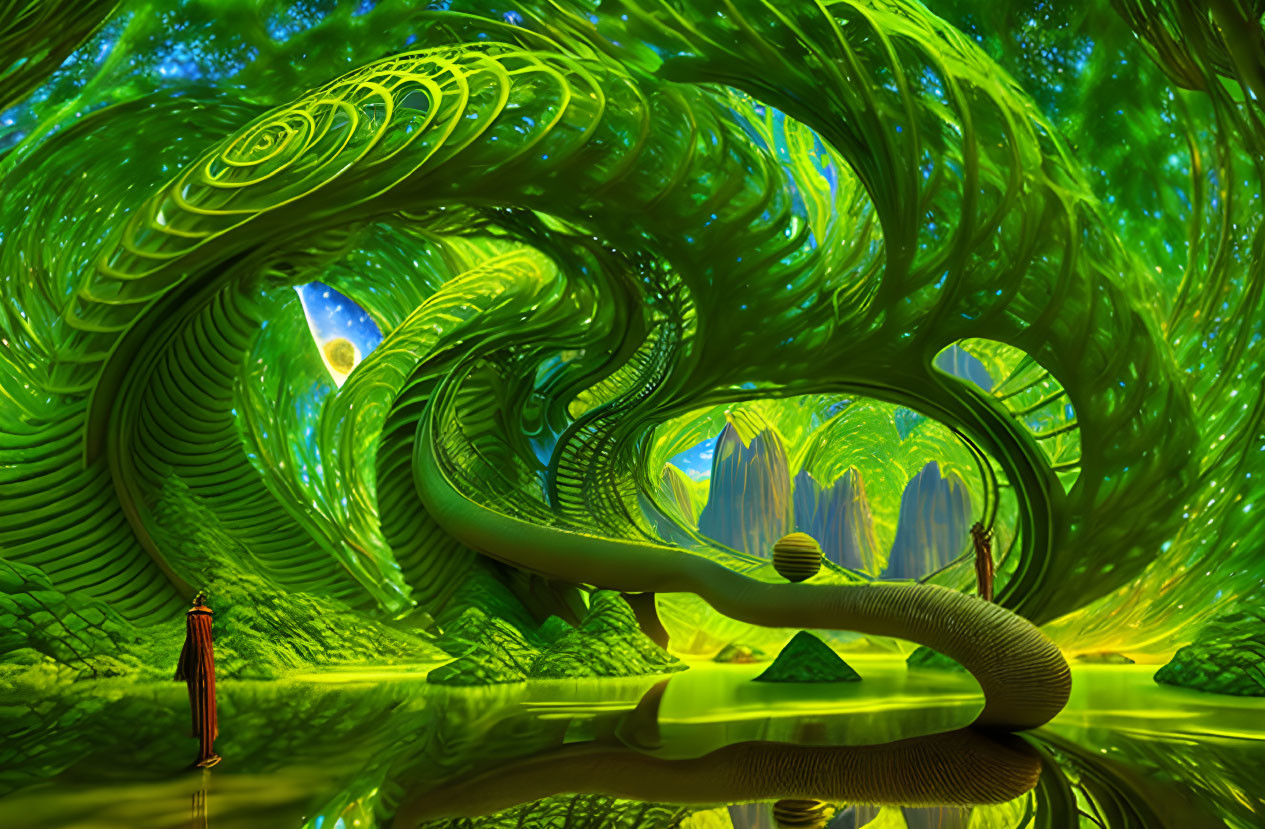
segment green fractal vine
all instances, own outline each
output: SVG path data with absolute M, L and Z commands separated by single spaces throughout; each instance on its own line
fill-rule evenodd
M 720 644 L 749 629 L 839 628 L 915 640 L 959 657 L 979 678 L 988 699 L 981 721 L 1018 729 L 1043 722 L 1060 708 L 1067 670 L 1059 651 L 1170 652 L 1216 615 L 1260 603 L 1265 393 L 1261 380 L 1265 64 L 1259 3 L 1126 0 L 1078 11 L 1041 3 L 552 0 L 496 9 L 486 3 L 289 4 L 201 0 L 176 15 L 155 3 L 10 3 L 0 39 L 0 563 L 53 600 L 96 611 L 130 637 L 175 618 L 197 588 L 242 579 L 381 622 L 445 616 L 475 573 L 488 573 L 534 615 L 562 612 L 590 587 L 653 594 L 675 644 L 704 631 Z M 697 486 L 671 461 L 728 425 L 743 438 L 775 433 L 799 468 L 824 484 L 854 474 L 873 504 L 877 557 L 863 567 L 830 566 L 809 585 L 785 585 L 764 554 L 727 545 L 699 530 Z M 995 607 L 966 597 L 974 578 L 965 556 L 915 584 L 878 582 L 904 487 L 931 460 L 956 477 L 1002 545 Z M 382 338 L 371 350 L 318 334 L 298 287 L 323 283 L 363 309 Z M 994 381 L 988 390 L 942 367 L 950 348 L 974 359 Z M 951 635 L 922 616 L 962 619 Z M 215 527 L 216 544 L 181 530 Z

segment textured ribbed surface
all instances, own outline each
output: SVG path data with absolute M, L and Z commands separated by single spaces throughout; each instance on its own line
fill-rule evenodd
M 43 0 L 18 0 L 5 4 L 0 22 L 0 54 L 4 55 L 5 68 L 0 77 L 0 110 L 6 110 L 34 88 L 67 59 L 70 54 L 96 31 L 118 5 L 117 0 L 82 0 L 69 7 L 71 14 L 63 13 L 67 6 Z
M 614 534 L 636 531 L 627 505 L 635 502 L 635 490 L 630 471 L 608 461 L 618 453 L 621 442 L 629 438 L 628 415 L 650 399 L 671 363 L 672 352 L 679 342 L 679 330 L 674 326 L 664 326 L 655 330 L 632 356 L 598 388 L 603 395 L 612 389 L 624 389 L 623 393 L 594 407 L 575 421 L 559 439 L 550 466 L 552 477 L 551 497 L 561 513 L 571 519 L 593 522 Z
M 457 539 L 443 530 L 424 511 L 417 509 L 417 496 L 413 486 L 412 463 L 417 425 L 433 387 L 433 381 L 412 383 L 397 398 L 384 426 L 377 454 L 377 493 L 382 535 L 390 547 L 419 607 L 434 613 L 460 585 L 460 577 L 468 571 L 476 555 Z
M 815 539 L 805 533 L 798 532 L 785 535 L 773 545 L 772 559 L 775 570 L 790 582 L 802 582 L 819 572 L 821 566 L 822 554 L 820 546 Z
M 682 760 L 661 759 L 626 750 L 600 748 L 585 744 L 517 762 L 437 789 L 409 796 L 396 814 L 395 829 L 412 829 L 420 820 L 478 816 L 562 792 L 593 793 L 654 802 L 705 804 L 779 800 L 819 800 L 901 805 L 984 804 L 1009 801 L 1034 788 L 1041 769 L 1041 760 L 1024 742 L 1010 735 L 988 736 L 970 729 L 870 746 L 818 747 L 766 742 L 735 743 L 698 758 Z
M 826 825 L 828 814 L 825 804 L 817 800 L 789 799 L 780 800 L 773 804 L 772 810 L 775 823 L 779 829 L 818 829 Z
M 118 428 L 110 431 L 109 451 L 120 481 L 119 494 L 134 499 L 127 507 L 143 514 L 151 493 L 160 492 L 168 476 L 178 476 L 217 516 L 228 531 L 240 539 L 254 557 L 254 565 L 275 582 L 287 588 L 355 603 L 364 598 L 357 582 L 305 529 L 300 514 L 285 508 L 247 458 L 235 410 L 234 385 L 262 319 L 260 309 L 245 296 L 231 289 L 218 293 L 200 307 L 189 308 L 153 335 L 137 358 L 119 397 Z M 171 562 L 187 578 L 196 579 L 198 562 Z
M 142 622 L 168 619 L 180 612 L 183 602 L 157 563 L 138 545 L 127 520 L 117 506 L 115 490 L 104 457 L 83 467 L 81 438 L 85 407 L 83 402 L 63 406 L 57 420 L 7 425 L 0 429 L 0 491 L 0 548 L 5 558 L 41 568 L 58 590 L 107 601 L 128 620 Z
M 514 519 L 470 501 L 454 489 L 436 456 L 433 424 L 428 417 L 419 430 L 420 441 L 415 456 L 414 480 L 429 516 L 468 546 L 511 564 L 560 579 L 628 592 L 695 592 L 722 614 L 750 623 L 774 627 L 844 629 L 875 635 L 899 637 L 931 647 L 958 661 L 979 680 L 986 702 L 976 724 L 1015 730 L 1037 727 L 1060 712 L 1070 693 L 1070 672 L 1061 651 L 1031 623 L 1000 606 L 941 587 L 923 584 L 820 585 L 762 583 L 732 571 L 712 561 L 658 545 L 595 537 Z

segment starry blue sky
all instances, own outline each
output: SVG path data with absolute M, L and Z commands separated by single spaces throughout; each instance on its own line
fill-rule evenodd
M 331 287 L 320 282 L 312 282 L 295 288 L 301 300 L 314 338 L 319 345 L 339 337 L 348 339 L 358 350 L 362 360 L 382 341 L 382 334 L 373 319 L 355 302 Z

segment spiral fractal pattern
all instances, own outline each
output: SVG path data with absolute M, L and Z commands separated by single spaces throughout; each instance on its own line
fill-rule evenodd
M 270 37 L 249 3 L 224 2 L 223 44 L 199 41 L 206 68 L 174 89 L 97 45 L 174 57 L 153 20 L 103 4 L 18 4 L 0 38 L 20 60 L 0 76 L 0 104 L 31 123 L 3 144 L 0 255 L 0 559 L 41 572 L 55 591 L 102 603 L 140 629 L 169 618 L 215 568 L 207 551 L 173 540 L 172 503 L 192 504 L 239 544 L 234 565 L 283 590 L 326 598 L 370 617 L 395 618 L 415 608 L 438 616 L 473 569 L 495 565 L 510 588 L 554 601 L 578 587 L 699 596 L 720 616 L 761 627 L 835 627 L 913 639 L 953 655 L 978 676 L 988 698 L 981 723 L 1025 729 L 1053 717 L 1067 697 L 1067 666 L 1049 636 L 1105 637 L 1127 629 L 1141 648 L 1210 613 L 1210 587 L 1174 573 L 1233 568 L 1261 532 L 1247 508 L 1263 494 L 1249 470 L 1262 438 L 1262 53 L 1225 34 L 1239 21 L 1254 38 L 1251 4 L 1223 2 L 1212 16 L 1188 2 L 1120 2 L 1093 15 L 1136 46 L 1140 96 L 1098 59 L 1068 67 L 1064 82 L 1102 113 L 1140 97 L 1133 118 L 1160 131 L 1080 122 L 1059 108 L 1064 42 L 1039 76 L 954 3 L 625 0 L 527 2 L 508 13 L 461 2 L 414 10 L 386 0 Z M 917 584 L 872 584 L 878 571 L 830 565 L 804 585 L 774 583 L 766 550 L 740 550 L 699 533 L 687 481 L 664 464 L 728 423 L 744 436 L 780 429 L 803 468 L 820 479 L 864 475 L 877 517 L 927 461 L 958 471 L 1000 542 L 996 605 L 968 597 L 969 562 Z M 382 335 L 375 347 L 314 345 L 299 295 L 321 282 L 361 307 Z M 111 55 L 70 93 L 46 77 L 75 49 Z M 991 389 L 944 370 L 938 357 L 953 346 L 990 372 Z M 1158 617 L 1136 595 L 1163 586 L 1184 597 L 1183 611 Z M 896 406 L 919 420 L 910 438 L 891 425 Z M 1255 586 L 1232 572 L 1218 587 L 1243 596 Z M 1137 159 L 1171 151 L 1172 162 L 1153 169 Z M 685 613 L 660 594 L 665 623 Z

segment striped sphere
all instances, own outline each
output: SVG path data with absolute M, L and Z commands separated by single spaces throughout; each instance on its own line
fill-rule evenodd
M 827 820 L 830 816 L 825 803 L 815 800 L 783 799 L 775 803 L 773 807 L 774 822 L 779 829 L 820 829 L 826 825 Z
M 817 540 L 806 534 L 797 532 L 784 536 L 773 545 L 773 564 L 776 571 L 790 582 L 801 582 L 816 574 L 821 569 L 822 552 Z

